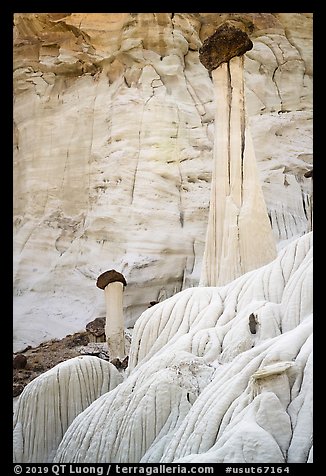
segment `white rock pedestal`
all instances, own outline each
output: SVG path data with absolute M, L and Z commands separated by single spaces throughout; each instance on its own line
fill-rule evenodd
M 98 288 L 104 290 L 105 296 L 106 310 L 105 333 L 109 354 L 110 361 L 117 359 L 121 361 L 126 357 L 125 344 L 123 305 L 123 294 L 124 288 L 127 284 L 123 275 L 115 270 L 110 270 L 101 274 L 98 278 L 96 284 Z
M 272 261 L 277 255 L 275 243 L 259 179 L 254 150 L 246 115 L 243 70 L 244 59 L 242 55 L 235 56 L 221 64 L 211 72 L 214 86 L 216 101 L 214 150 L 214 162 L 211 189 L 210 206 L 205 248 L 202 266 L 200 285 L 207 286 L 219 286 L 230 282 L 248 271 L 258 268 Z
M 109 351 L 110 359 L 118 358 L 122 361 L 126 355 L 125 350 L 124 325 L 123 308 L 123 291 L 124 285 L 120 282 L 114 282 L 107 285 L 104 290 L 106 303 L 106 316 L 105 333 Z

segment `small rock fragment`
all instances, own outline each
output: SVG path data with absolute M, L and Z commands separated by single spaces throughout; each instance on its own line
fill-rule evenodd
M 23 369 L 26 367 L 27 363 L 27 359 L 25 355 L 23 354 L 18 354 L 14 357 L 13 362 L 13 368 L 16 369 Z

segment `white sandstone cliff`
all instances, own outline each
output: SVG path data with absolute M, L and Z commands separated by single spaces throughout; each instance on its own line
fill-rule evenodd
M 125 274 L 128 284 L 124 297 L 127 325 L 131 327 L 151 300 L 160 301 L 199 282 L 206 233 L 212 169 L 215 104 L 213 86 L 208 73 L 199 60 L 198 50 L 204 40 L 227 18 L 236 18 L 237 14 L 200 13 L 42 14 L 15 14 L 14 41 L 14 350 L 81 329 L 93 318 L 106 315 L 102 292 L 95 287 L 96 277 L 106 269 L 115 268 Z M 240 14 L 247 21 L 253 23 L 253 49 L 246 53 L 244 61 L 247 109 L 262 187 L 278 248 L 308 231 L 312 181 L 302 176 L 312 165 L 312 14 L 294 13 Z

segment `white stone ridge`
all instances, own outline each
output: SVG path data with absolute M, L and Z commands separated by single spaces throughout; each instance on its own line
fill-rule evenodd
M 236 14 L 217 13 L 63 14 L 23 14 L 15 14 L 14 41 L 14 257 L 14 351 L 84 329 L 87 322 L 105 314 L 103 295 L 95 286 L 96 277 L 108 268 L 123 272 L 128 284 L 124 293 L 124 313 L 127 327 L 131 327 L 152 300 L 161 301 L 199 283 L 207 228 L 213 153 L 215 100 L 212 80 L 199 59 L 198 48 L 223 20 Z M 303 175 L 312 166 L 312 14 L 296 13 L 243 13 L 244 18 L 255 26 L 251 38 L 255 47 L 244 55 L 245 92 L 248 116 L 262 188 L 278 249 L 308 231 L 311 205 L 311 180 Z
M 290 243 L 274 261 L 257 270 L 249 272 L 223 287 L 212 288 L 202 287 L 187 289 L 145 311 L 137 321 L 133 333 L 129 366 L 123 382 L 98 398 L 76 417 L 66 431 L 53 458 L 56 463 L 79 462 L 145 463 L 190 462 L 194 463 L 235 462 L 263 463 L 312 462 L 312 232 Z M 37 384 L 30 383 L 24 391 L 26 398 L 18 401 L 16 412 L 27 416 L 26 408 L 39 398 L 47 398 L 41 383 L 47 380 L 46 373 L 38 378 Z M 33 420 L 33 425 L 41 436 L 47 427 L 48 419 L 43 414 Z M 33 440 L 24 435 L 26 460 L 33 461 Z M 59 378 L 59 387 L 66 387 L 66 375 Z M 78 386 L 82 395 L 86 388 Z M 55 388 L 51 398 L 57 398 Z M 66 366 L 74 368 L 67 360 Z
M 115 388 L 122 380 L 122 376 L 111 363 L 93 356 L 81 356 L 64 361 L 33 380 L 27 385 L 15 403 L 13 443 L 14 451 L 13 457 L 15 461 L 23 463 L 33 462 L 44 463 L 52 461 L 59 444 L 65 432 L 75 417 L 85 409 L 101 395 Z
M 253 271 L 249 272 L 223 287 L 200 287 L 188 289 L 145 311 L 135 324 L 129 358 L 129 371 L 152 358 L 168 344 L 169 350 L 174 342 L 179 342 L 180 336 L 187 336 L 184 342 L 187 347 L 190 338 L 192 350 L 197 342 L 200 355 L 204 352 L 211 363 L 217 359 L 224 362 L 232 360 L 238 353 L 251 348 L 253 342 L 270 338 L 292 329 L 298 325 L 304 316 L 312 312 L 312 232 L 291 243 L 279 252 L 278 256 L 272 263 Z M 252 312 L 259 321 L 255 336 L 251 334 L 248 325 L 248 318 Z M 192 338 L 197 334 L 201 337 Z

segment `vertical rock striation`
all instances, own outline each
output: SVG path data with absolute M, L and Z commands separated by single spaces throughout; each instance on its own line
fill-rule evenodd
M 264 463 L 307 462 L 312 460 L 312 254 L 312 232 L 289 244 L 280 252 L 276 260 L 256 270 L 249 272 L 223 287 L 200 287 L 188 289 L 145 311 L 136 323 L 131 348 L 130 364 L 123 382 L 96 400 L 75 418 L 63 436 L 53 460 L 57 463 L 169 463 L 173 462 L 210 463 Z M 28 408 L 36 394 L 29 393 L 29 398 L 17 406 Z M 34 427 L 44 428 L 44 421 L 41 414 L 39 420 L 33 420 Z M 32 451 L 33 445 L 26 436 L 25 445 Z M 254 314 L 255 334 L 249 328 Z M 47 379 L 45 374 L 39 378 L 39 384 Z
M 196 287 L 185 290 L 145 311 L 135 325 L 131 346 L 129 366 L 123 380 L 113 365 L 93 357 L 69 360 L 43 374 L 26 386 L 18 401 L 14 421 L 15 462 L 98 463 L 169 463 L 173 462 L 210 463 L 303 463 L 312 461 L 312 309 L 312 267 L 313 261 L 312 232 L 285 246 L 274 261 L 256 270 L 251 271 L 222 287 Z
M 198 51 L 204 41 L 226 20 L 236 22 L 238 13 L 61 13 L 22 13 L 14 15 L 14 103 L 13 107 L 14 131 L 14 236 L 13 248 L 14 304 L 14 350 L 18 351 L 29 345 L 36 345 L 45 340 L 75 332 L 97 317 L 105 315 L 105 304 L 102 294 L 94 289 L 94 282 L 105 265 L 122 271 L 128 282 L 124 295 L 124 313 L 127 326 L 132 326 L 151 301 L 162 301 L 180 290 L 198 285 L 205 243 L 211 186 L 215 114 L 218 106 L 209 74 L 199 59 Z M 311 180 L 303 175 L 312 167 L 312 13 L 242 13 L 240 18 L 248 24 L 253 46 L 244 56 L 245 99 L 261 183 L 276 242 L 279 249 L 306 232 L 311 208 Z
M 19 397 L 14 415 L 14 421 L 13 444 L 14 448 L 13 461 L 23 463 L 33 462 L 42 463 L 51 462 L 59 444 L 65 432 L 76 416 L 85 409 L 100 396 L 115 388 L 122 380 L 122 376 L 112 364 L 93 356 L 80 356 L 63 362 L 36 378 L 27 385 Z
M 229 23 L 225 23 L 219 27 L 213 35 L 205 41 L 200 50 L 200 60 L 212 74 L 216 102 L 213 176 L 211 184 L 211 196 L 207 232 L 200 284 L 204 286 L 213 286 L 224 285 L 250 270 L 257 268 L 273 260 L 276 256 L 276 247 L 260 183 L 246 112 L 244 86 L 244 53 L 252 48 L 252 43 L 245 31 Z

